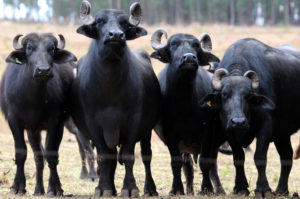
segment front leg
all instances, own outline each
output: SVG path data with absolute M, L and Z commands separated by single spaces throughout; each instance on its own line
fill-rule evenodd
M 17 169 L 13 184 L 10 189 L 15 194 L 25 194 L 26 192 L 26 188 L 25 190 L 26 184 L 26 180 L 24 172 L 24 164 L 26 160 L 27 154 L 27 149 L 24 137 L 24 129 L 15 118 L 8 118 L 8 123 L 13 135 L 15 146 L 15 163 L 17 167 Z
M 97 159 L 98 166 L 99 172 L 99 181 L 98 185 L 95 189 L 94 198 L 106 197 L 110 197 L 118 195 L 117 194 L 114 182 L 114 177 L 117 164 L 117 152 L 116 148 L 112 149 L 108 148 L 108 147 L 105 142 L 101 128 L 97 128 L 97 125 L 90 121 L 88 124 L 90 134 L 97 151 L 98 156 Z
M 209 144 L 209 142 L 205 142 L 207 143 L 202 143 L 202 145 L 199 163 L 202 174 L 203 179 L 202 180 L 201 190 L 200 194 L 210 194 L 214 192 L 210 177 L 210 171 L 213 167 L 216 161 L 210 154 L 211 150 Z
M 248 196 L 250 193 L 248 189 L 249 186 L 247 181 L 244 168 L 245 158 L 245 154 L 243 149 L 241 145 L 236 142 L 237 141 L 229 137 L 228 141 L 232 149 L 233 155 L 234 164 L 236 171 L 235 181 L 235 185 L 233 191 L 234 194 L 243 195 Z
M 193 161 L 191 155 L 189 154 L 184 153 L 183 155 L 182 153 L 183 163 L 183 169 L 186 180 L 186 194 L 189 195 L 194 195 L 194 189 L 193 184 L 194 176 Z
M 57 170 L 57 166 L 59 162 L 59 156 L 58 152 L 59 148 L 63 135 L 63 128 L 64 126 L 62 121 L 61 120 L 60 122 L 58 118 L 54 119 L 48 123 L 48 127 L 46 139 L 45 154 L 45 156 L 47 160 L 49 169 L 50 169 L 50 173 L 47 193 L 49 197 L 58 196 L 62 196 L 63 194 L 63 190 L 61 187 L 61 185 Z
M 133 173 L 133 167 L 135 159 L 134 154 L 135 143 L 130 143 L 122 145 L 122 153 L 119 155 L 122 157 L 120 157 L 125 165 L 125 176 L 121 193 L 121 197 L 130 197 L 135 198 L 139 197 L 139 190 L 136 184 L 136 182 Z
M 173 175 L 173 179 L 172 188 L 169 194 L 172 195 L 184 195 L 184 190 L 182 181 L 181 177 L 181 173 L 182 161 L 181 154 L 178 148 L 178 142 L 174 141 L 173 142 L 169 142 L 168 146 L 171 157 L 171 166 Z
M 279 139 L 281 140 L 275 140 L 274 142 L 277 150 L 280 156 L 281 166 L 281 170 L 279 182 L 276 190 L 276 194 L 279 195 L 283 195 L 288 196 L 289 191 L 288 190 L 288 180 L 290 172 L 292 168 L 293 161 L 292 157 L 293 155 L 293 151 L 290 139 L 290 137 L 283 137 Z
M 218 175 L 218 170 L 217 163 L 216 161 L 213 165 L 213 166 L 210 171 L 210 176 L 215 189 L 216 194 L 226 195 L 226 193 L 223 187 L 222 186 L 221 182 Z M 219 149 L 216 149 L 213 154 L 213 159 L 217 160 L 218 150 Z
M 266 175 L 267 156 L 267 152 L 269 147 L 269 141 L 264 136 L 260 136 L 258 137 L 257 138 L 256 149 L 254 157 L 254 161 L 257 169 L 258 171 L 258 178 L 255 193 L 255 198 L 258 198 L 267 197 L 271 195 L 271 189 L 268 182 Z M 261 132 L 264 133 L 266 132 Z
M 151 146 L 151 131 L 147 133 L 147 137 L 146 135 L 145 138 L 140 141 L 141 150 L 142 158 L 145 169 L 145 176 L 144 195 L 147 196 L 158 196 L 158 195 L 154 181 L 152 177 L 151 168 L 152 153 Z

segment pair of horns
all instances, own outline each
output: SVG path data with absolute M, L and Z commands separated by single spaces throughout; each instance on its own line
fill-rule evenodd
M 23 45 L 19 43 L 20 36 L 21 37 L 24 35 L 19 34 L 15 36 L 13 40 L 13 47 L 17 50 L 19 50 L 23 48 Z M 63 48 L 64 50 L 65 44 L 65 39 L 63 35 L 59 34 L 60 41 L 57 47 L 57 48 L 62 50 Z
M 152 34 L 151 39 L 151 45 L 154 50 L 159 50 L 164 48 L 167 46 L 167 42 L 162 44 L 161 39 L 164 34 L 164 36 L 167 40 L 168 36 L 167 32 L 165 29 L 161 28 L 159 28 Z M 212 44 L 210 36 L 208 34 L 204 33 L 205 34 L 202 34 L 199 41 L 200 41 L 201 47 L 204 52 L 209 52 L 209 54 L 212 50 Z
M 81 4 L 80 11 L 80 18 L 83 24 L 84 24 L 88 25 L 93 23 L 94 22 L 94 18 L 95 17 L 91 16 L 91 5 L 88 0 L 83 0 Z M 142 10 L 140 5 L 137 1 L 130 6 L 130 14 L 129 21 L 132 25 L 136 26 L 140 23 L 142 15 Z
M 221 80 L 223 76 L 225 76 L 229 74 L 228 70 L 224 69 L 226 68 L 221 68 L 217 70 L 216 70 L 214 74 L 212 79 L 212 83 L 214 90 L 221 90 L 222 84 Z M 249 70 L 245 72 L 243 76 L 248 78 L 250 79 L 252 83 L 251 85 L 253 90 L 256 90 L 259 86 L 259 80 L 257 75 L 254 71 L 250 70 Z

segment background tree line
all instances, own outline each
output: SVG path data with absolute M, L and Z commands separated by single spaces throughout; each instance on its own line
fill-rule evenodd
M 182 23 L 186 24 L 194 22 L 199 22 L 204 24 L 209 23 L 221 23 L 235 25 L 251 25 L 255 24 L 262 25 L 276 25 L 280 24 L 293 25 L 300 25 L 299 13 L 300 7 L 300 0 L 90 0 L 92 7 L 92 11 L 94 15 L 97 10 L 105 8 L 112 8 L 121 9 L 128 12 L 130 4 L 135 1 L 139 1 L 143 8 L 143 21 L 148 24 L 151 25 L 158 23 L 167 23 L 169 24 Z M 27 17 L 22 20 L 28 20 L 39 21 L 39 19 L 35 19 L 31 17 L 32 12 L 37 11 L 41 9 L 39 1 L 44 1 L 50 9 L 47 20 L 63 23 L 74 23 L 79 21 L 79 8 L 82 0 L 3 0 L 5 5 L 9 5 L 13 7 L 15 13 L 21 4 L 26 6 Z

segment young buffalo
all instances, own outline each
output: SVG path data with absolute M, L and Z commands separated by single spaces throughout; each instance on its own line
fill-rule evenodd
M 20 194 L 25 194 L 26 181 L 24 173 L 24 165 L 27 154 L 27 150 L 24 138 L 24 129 L 27 130 L 28 139 L 34 153 L 36 168 L 36 185 L 34 195 L 40 195 L 44 194 L 43 178 L 44 158 L 44 154 L 47 159 L 50 170 L 49 184 L 48 189 L 48 195 L 53 196 L 59 196 L 63 194 L 57 170 L 58 158 L 58 150 L 62 138 L 64 123 L 69 115 L 67 100 L 67 96 L 70 89 L 73 78 L 72 65 L 76 58 L 73 54 L 63 49 L 65 45 L 65 38 L 60 34 L 60 44 L 52 34 L 48 33 L 42 34 L 32 33 L 25 36 L 22 40 L 21 45 L 17 42 L 22 35 L 18 35 L 14 38 L 13 43 L 15 50 L 6 58 L 7 66 L 2 78 L 0 92 L 1 108 L 7 120 L 15 141 L 15 162 L 17 166 L 17 170 L 13 184 L 11 188 L 12 192 Z M 41 142 L 40 130 L 47 130 L 46 144 L 44 152 Z

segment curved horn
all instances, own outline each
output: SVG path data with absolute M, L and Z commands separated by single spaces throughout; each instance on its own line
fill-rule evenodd
M 63 35 L 59 34 L 58 36 L 59 36 L 60 41 L 57 47 L 59 49 L 63 50 L 65 47 L 65 39 Z
M 243 76 L 249 78 L 252 82 L 252 89 L 254 90 L 258 88 L 259 86 L 259 79 L 257 75 L 254 71 L 250 70 L 249 70 L 245 72 Z
M 216 70 L 213 76 L 212 81 L 213 89 L 216 90 L 221 90 L 222 85 L 221 80 L 224 75 L 228 75 L 229 73 L 226 69 L 222 68 L 221 68 L 217 70 Z
M 80 19 L 82 23 L 88 25 L 94 22 L 94 18 L 92 17 L 90 12 L 91 10 L 91 5 L 87 0 L 83 0 L 80 7 Z
M 167 42 L 163 44 L 161 43 L 161 39 L 163 35 L 164 35 L 166 39 L 168 38 L 167 31 L 165 29 L 161 28 L 158 29 L 152 34 L 151 39 L 151 45 L 154 50 L 159 50 L 165 48 L 167 46 Z
M 212 50 L 212 44 L 210 36 L 206 33 L 205 33 L 201 35 L 200 40 L 201 47 L 203 51 L 208 52 L 210 53 Z
M 19 34 L 15 36 L 13 40 L 13 47 L 17 50 L 19 50 L 23 48 L 23 44 L 22 46 L 19 42 L 19 38 L 23 36 L 24 35 Z
M 133 3 L 130 7 L 130 14 L 129 21 L 132 25 L 136 26 L 140 23 L 142 15 L 142 10 L 140 4 L 137 2 Z

